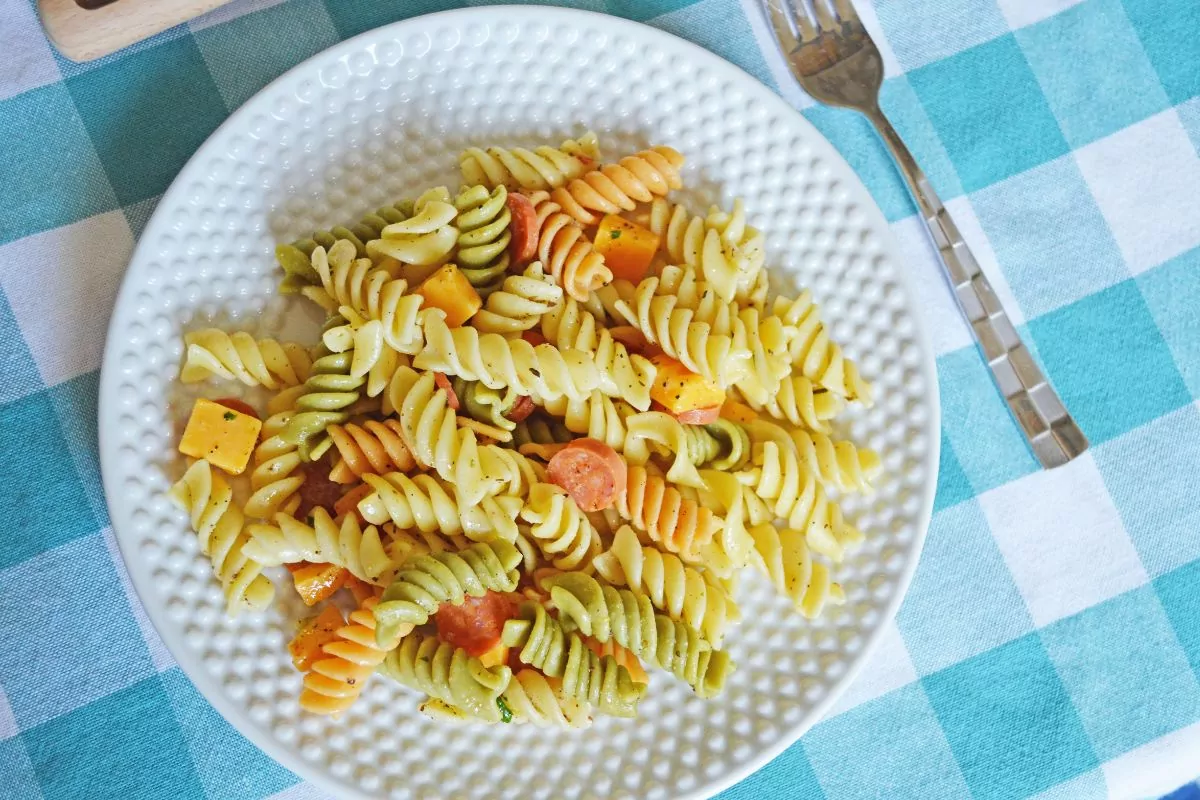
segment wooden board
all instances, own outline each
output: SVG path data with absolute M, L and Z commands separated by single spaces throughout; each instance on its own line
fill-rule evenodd
M 38 0 L 40 16 L 48 37 L 63 56 L 77 62 L 92 60 L 114 52 L 225 4 L 231 0 L 96 0 Z

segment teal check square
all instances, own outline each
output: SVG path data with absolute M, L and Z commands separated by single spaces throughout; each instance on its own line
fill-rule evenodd
M 1153 65 L 1172 104 L 1177 104 L 1200 94 L 1200 69 L 1195 68 L 1200 62 L 1200 38 L 1195 34 L 1200 28 L 1200 4 L 1192 2 L 1165 3 L 1161 0 L 1123 0 L 1123 5 L 1149 59 Z
M 1015 34 L 1070 145 L 1076 149 L 1168 108 L 1170 104 L 1158 76 L 1147 57 L 1119 0 L 1087 0 L 1041 22 L 1018 30 Z
M 41 794 L 37 778 L 22 741 L 18 735 L 6 740 L 0 740 L 0 775 L 3 779 L 5 796 L 18 799 L 29 798 L 39 798 Z
M 0 195 L 0 244 L 74 222 L 89 216 L 112 210 L 119 204 L 71 96 L 62 83 L 53 83 L 0 101 L 0 139 L 5 143 L 0 163 L 0 185 L 5 189 Z
M 972 192 L 1065 154 L 1069 148 L 1021 49 L 1012 35 L 1008 34 L 908 73 L 908 78 L 948 153 L 966 192 Z
M 971 346 L 942 356 L 937 359 L 944 436 L 949 440 L 958 464 L 977 494 L 1036 471 L 1039 467 L 1006 404 L 996 387 L 989 369 L 975 346 Z
M 1152 577 L 1163 574 L 1200 557 L 1200 506 L 1196 501 L 1196 467 L 1200 462 L 1200 410 L 1194 405 L 1188 405 L 1094 448 L 1094 458 L 1129 536 L 1148 574 Z
M 1010 287 L 1027 319 L 1031 319 L 1131 277 L 1118 245 L 1092 195 L 1074 158 L 1066 155 L 973 193 L 970 200 Z M 1053 226 L 1040 222 L 1055 218 Z
M 918 675 L 927 675 L 1024 635 L 1035 626 L 992 535 L 979 503 L 972 500 L 937 513 L 932 520 L 916 575 L 897 617 L 897 624 Z
M 1130 751 L 1154 739 L 1187 726 L 1200 717 L 1200 688 L 1181 645 L 1152 587 L 1144 586 L 1116 597 L 1043 629 L 1040 635 L 1099 758 L 1105 761 Z
M 719 800 L 757 800 L 795 798 L 806 800 L 823 800 L 825 796 L 814 774 L 801 742 L 794 744 L 773 760 L 769 768 L 760 769 L 739 783 L 717 796 Z
M 1153 585 L 1175 633 L 1187 656 L 1194 674 L 1200 677 L 1200 590 L 1200 559 L 1173 571 L 1155 580 Z
M 93 371 L 56 385 L 47 391 L 56 412 L 76 470 L 98 524 L 105 527 L 109 524 L 107 505 L 105 500 L 99 466 L 98 439 L 98 409 L 99 371 Z
M 1036 632 L 923 678 L 922 683 L 972 795 L 976 800 L 1007 800 L 1027 797 L 1098 766 L 1097 759 L 1070 699 Z
M 100 526 L 90 507 L 86 491 L 74 466 L 71 454 L 49 396 L 44 390 L 0 407 L 0 473 L 10 477 L 0 482 L 0 508 L 5 509 L 7 523 L 0 548 L 0 569 L 11 566 L 51 548 L 97 531 Z M 36 480 L 13 480 L 12 476 L 37 476 Z
M 124 57 L 105 66 L 66 79 L 67 86 L 99 154 L 121 205 L 131 204 L 162 193 L 190 157 L 228 113 L 192 36 L 183 36 Z
M 39 779 L 41 791 L 46 800 L 132 800 L 136 798 L 171 798 L 175 800 L 203 800 L 204 794 L 168 700 L 156 674 L 88 705 L 24 732 L 22 736 Z
M 233 109 L 240 106 L 266 84 L 308 57 L 337 43 L 338 36 L 321 0 L 294 0 L 253 13 L 246 14 L 228 22 L 197 31 L 194 36 L 227 107 Z
M 159 676 L 171 704 L 207 800 L 238 800 L 245 798 L 269 796 L 299 782 L 299 778 L 270 758 L 236 731 L 199 693 L 179 668 L 172 668 Z M 237 764 L 237 770 L 228 769 L 230 763 Z
M 6 630 L 26 632 L 21 647 L 0 647 L 0 679 L 18 724 L 26 729 L 72 711 L 155 673 L 149 652 L 133 617 L 118 575 L 101 535 L 95 534 L 51 550 L 0 572 L 0 615 Z M 53 665 L 53 669 L 38 669 L 36 665 Z
M 881 106 L 943 201 L 949 200 L 962 194 L 962 185 L 947 152 L 907 77 L 902 75 L 886 80 L 881 88 L 880 99 Z
M 1029 327 L 1051 381 L 1093 445 L 1104 442 L 1190 402 L 1190 397 L 1170 352 L 1134 280 L 1128 280 L 1031 321 Z
M 974 491 L 958 460 L 953 448 L 943 428 L 941 436 L 940 459 L 934 507 L 935 512 L 951 507 L 974 496 Z
M 1200 398 L 1200 316 L 1195 312 L 1200 306 L 1200 247 L 1183 254 L 1139 276 L 1137 282 L 1146 303 L 1173 357 L 1185 384 L 1193 398 Z
M 695 4 L 698 0 L 605 0 L 604 9 L 607 13 L 642 22 L 647 21 L 659 16 L 671 13 Z M 689 29 L 694 34 L 696 29 Z M 757 52 L 757 46 L 752 48 Z
M 6 403 L 37 391 L 44 385 L 20 328 L 13 314 L 5 293 L 0 289 L 0 345 L 5 355 L 0 361 L 0 404 Z
M 392 0 L 360 0 L 356 2 L 342 2 L 338 0 L 327 0 L 326 5 L 329 16 L 341 39 L 345 39 L 394 21 L 431 13 L 464 7 L 465 3 L 458 0 L 412 0 L 400 4 Z
M 967 797 L 968 788 L 927 698 L 920 685 L 914 683 L 874 699 L 819 724 L 801 740 L 827 800 L 854 800 L 865 797 L 878 797 L 893 800 Z M 868 759 L 852 755 L 871 753 Z M 794 792 L 787 797 L 807 797 Z M 914 742 L 921 742 L 921 748 L 912 746 Z
M 895 221 L 910 216 L 916 212 L 916 208 L 888 152 L 865 117 L 856 112 L 817 104 L 802 113 L 838 150 L 858 175 L 888 220 Z

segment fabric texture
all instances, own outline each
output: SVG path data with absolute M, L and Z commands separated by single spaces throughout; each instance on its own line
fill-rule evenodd
M 1091 441 L 1091 451 L 1064 469 L 1041 472 L 996 390 L 939 273 L 932 246 L 885 151 L 862 117 L 814 104 L 790 79 L 754 0 L 582 0 L 577 5 L 646 22 L 706 46 L 776 90 L 827 135 L 860 175 L 890 220 L 936 350 L 944 416 L 936 511 L 912 590 L 872 660 L 829 716 L 767 767 L 726 792 L 724 798 L 983 798 L 1200 797 L 1196 785 L 1175 789 L 1200 771 L 1200 317 L 1200 152 L 1200 3 L 1177 0 L 858 0 L 859 10 L 886 56 L 884 107 L 928 173 L 1042 365 Z M 98 469 L 96 399 L 102 343 L 115 294 L 133 246 L 155 204 L 187 158 L 230 112 L 285 69 L 341 39 L 397 19 L 461 5 L 450 0 L 241 0 L 100 61 L 76 65 L 57 56 L 37 24 L 34 0 L 0 0 L 0 372 L 0 506 L 9 516 L 0 549 L 0 792 L 13 798 L 322 797 L 243 739 L 200 696 L 159 641 L 129 583 L 109 525 Z

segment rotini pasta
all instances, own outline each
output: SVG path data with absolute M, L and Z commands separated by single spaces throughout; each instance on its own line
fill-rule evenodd
M 507 339 L 497 334 L 482 334 L 470 327 L 448 328 L 443 314 L 435 309 L 422 314 L 426 345 L 413 361 L 415 367 L 478 381 L 491 388 L 511 387 L 518 392 L 543 402 L 561 397 L 581 398 L 598 386 L 599 378 L 596 363 L 589 354 L 576 350 L 560 350 L 549 344 L 532 345 L 523 339 Z
M 643 545 L 629 526 L 623 526 L 617 530 L 610 548 L 592 560 L 598 575 L 615 586 L 626 586 L 649 597 L 654 607 L 683 622 L 699 633 L 716 648 L 720 647 L 727 624 L 741 617 L 734 600 L 721 588 L 713 583 L 700 571 L 683 563 L 677 556 Z
M 394 635 L 380 636 L 374 615 L 377 599 L 373 596 L 365 599 L 359 608 L 351 613 L 347 624 L 336 632 L 337 638 L 322 648 L 327 657 L 317 660 L 305 676 L 299 704 L 305 711 L 326 715 L 339 713 L 349 707 L 360 695 L 371 675 L 391 650 L 397 646 L 400 637 Z
M 586 566 L 593 556 L 599 551 L 600 543 L 598 535 L 585 515 L 565 491 L 555 485 L 547 483 L 537 483 L 530 489 L 528 501 L 520 513 L 522 520 L 530 524 L 530 535 L 547 559 L 552 559 L 555 567 L 559 569 L 576 569 Z
M 219 472 L 215 472 L 206 460 L 198 460 L 190 466 L 183 476 L 172 488 L 170 494 L 173 500 L 189 514 L 192 528 L 197 536 L 201 552 L 208 557 L 227 599 L 227 613 L 234 615 L 246 608 L 256 610 L 264 608 L 274 597 L 274 586 L 261 572 L 261 566 L 245 554 L 244 549 L 249 538 L 244 529 L 244 513 L 234 502 L 232 489 Z
M 790 437 L 796 448 L 803 463 L 824 482 L 843 491 L 870 491 L 870 481 L 880 472 L 881 464 L 878 454 L 874 450 L 859 448 L 850 441 L 833 439 L 824 434 L 801 429 L 795 429 L 790 432 Z
M 647 686 L 633 682 L 628 670 L 617 664 L 612 656 L 599 656 L 588 648 L 578 632 L 568 632 L 537 603 L 526 603 L 521 606 L 518 618 L 505 622 L 502 639 L 505 645 L 518 649 L 518 657 L 521 662 L 537 669 L 549 677 L 561 679 L 563 694 L 579 703 L 594 706 L 603 712 L 622 717 L 632 717 Z
M 481 184 L 489 188 L 503 185 L 510 189 L 536 190 L 557 188 L 591 168 L 600 155 L 596 135 L 589 131 L 577 140 L 566 140 L 558 147 L 543 146 L 532 149 L 490 147 L 486 149 L 469 148 L 460 156 L 460 166 L 466 184 Z
M 437 531 L 450 536 L 462 534 L 473 540 L 499 539 L 511 542 L 517 537 L 516 516 L 523 503 L 522 498 L 513 496 L 484 497 L 477 505 L 462 504 L 455 486 L 426 474 L 420 474 L 410 477 L 401 473 L 389 473 L 383 476 L 367 474 L 362 479 L 375 490 L 358 504 L 359 511 L 368 522 L 375 524 L 391 521 L 401 528 L 417 528 L 425 532 Z
M 820 433 L 828 433 L 829 421 L 844 408 L 844 398 L 822 387 L 816 387 L 810 379 L 802 376 L 791 376 L 781 381 L 778 391 L 760 403 L 754 398 L 742 395 L 742 399 L 755 411 L 764 412 L 777 419 Z
M 561 419 L 566 431 L 602 441 L 616 450 L 624 450 L 627 433 L 626 420 L 636 413 L 633 407 L 621 400 L 615 400 L 596 390 L 582 400 L 575 400 L 564 397 L 545 404 L 545 410 Z
M 511 670 L 506 666 L 487 667 L 464 650 L 439 641 L 436 636 L 425 636 L 415 631 L 403 637 L 398 647 L 387 654 L 379 668 L 382 673 L 403 685 L 428 695 L 485 722 L 500 722 L 501 710 L 498 700 L 512 678 Z
M 724 213 L 713 207 L 707 218 L 690 215 L 682 205 L 673 205 L 662 199 L 655 199 L 651 207 L 649 222 L 650 229 L 661 236 L 661 246 L 674 263 L 687 265 L 699 271 L 714 289 L 721 302 L 727 303 L 734 300 L 740 288 L 747 293 L 753 285 L 763 264 L 761 234 L 745 224 L 744 210 L 740 199 L 735 201 L 732 213 Z
M 501 697 L 511 714 L 511 721 L 516 724 L 531 724 L 537 727 L 572 728 L 585 728 L 591 724 L 590 706 L 564 694 L 561 688 L 561 681 L 546 678 L 542 673 L 532 669 L 521 669 L 514 675 Z
M 389 583 L 403 562 L 403 558 L 397 558 L 389 549 L 390 544 L 373 524 L 363 528 L 354 514 L 348 514 L 337 523 L 323 507 L 317 506 L 312 513 L 310 526 L 285 513 L 276 514 L 273 525 L 253 524 L 246 527 L 250 538 L 243 549 L 247 556 L 265 567 L 304 561 L 333 564 L 344 567 L 358 579 L 377 585 Z
M 697 456 L 691 450 L 696 438 L 687 434 L 685 427 L 669 414 L 659 411 L 647 411 L 626 418 L 626 437 L 623 448 L 626 459 L 632 464 L 643 465 L 649 460 L 651 453 L 649 442 L 663 452 L 675 454 L 672 465 L 666 476 L 672 483 L 699 488 L 704 483 L 696 470 Z
M 521 561 L 521 553 L 510 543 L 498 541 L 487 543 L 476 543 L 460 551 L 419 556 L 407 562 L 396 578 L 385 590 L 373 612 L 377 625 L 377 641 L 382 644 L 400 632 L 405 635 L 414 627 L 425 623 L 443 603 L 461 604 L 467 596 L 480 596 L 489 591 L 511 592 L 517 585 L 516 567 Z
M 344 423 L 349 415 L 347 409 L 359 400 L 364 379 L 349 374 L 353 351 L 342 353 L 325 355 L 313 362 L 311 376 L 304 384 L 304 393 L 295 399 L 295 411 L 280 434 L 283 440 L 296 447 L 302 460 L 307 461 L 319 460 L 333 442 L 325 432 L 328 425 Z
M 355 249 L 355 257 L 364 259 L 367 255 L 366 242 L 379 237 L 384 227 L 389 224 L 402 221 L 411 213 L 411 203 L 398 203 L 392 206 L 383 207 L 363 217 L 361 221 L 349 227 L 336 226 L 330 230 L 315 232 L 311 238 L 297 240 L 289 244 L 279 245 L 274 253 L 285 275 L 280 287 L 281 293 L 292 293 L 316 282 L 317 278 L 312 269 L 311 258 L 316 247 L 331 248 L 339 241 L 346 241 Z
M 183 383 L 199 382 L 211 376 L 238 380 L 248 386 L 261 386 L 274 390 L 298 385 L 307 379 L 312 362 L 307 349 L 297 343 L 277 341 L 269 338 L 257 340 L 247 332 L 241 331 L 228 334 L 218 329 L 209 328 L 185 334 L 186 358 L 180 376 Z
M 804 533 L 790 528 L 781 530 L 770 524 L 752 526 L 749 532 L 754 542 L 756 561 L 778 591 L 790 600 L 798 611 L 811 620 L 818 617 L 826 605 L 844 603 L 844 594 L 839 585 L 831 581 L 828 566 L 813 558 Z
M 351 248 L 345 241 L 336 243 L 328 252 L 320 246 L 312 253 L 312 267 L 320 282 L 320 287 L 311 287 L 304 293 L 332 314 L 344 305 L 366 319 L 378 320 L 383 325 L 383 339 L 393 349 L 401 353 L 413 354 L 421 347 L 421 331 L 417 320 L 422 301 L 421 296 L 408 292 L 408 283 L 386 269 L 375 267 L 369 259 L 355 259 Z
M 300 502 L 298 492 L 304 482 L 304 476 L 296 473 L 302 462 L 296 445 L 283 436 L 291 422 L 295 412 L 289 408 L 272 415 L 265 420 L 260 434 L 260 441 L 253 454 L 254 468 L 250 476 L 251 496 L 245 506 L 245 511 L 249 516 L 265 519 L 273 517 L 279 511 L 294 513 Z
M 400 423 L 393 419 L 379 421 L 371 419 L 360 424 L 330 425 L 326 431 L 341 458 L 330 472 L 330 479 L 339 483 L 350 483 L 366 473 L 381 474 L 394 471 L 406 472 L 415 468 L 416 462 L 404 441 Z
M 642 412 L 650 406 L 650 390 L 656 371 L 654 365 L 643 356 L 629 353 L 625 345 L 615 340 L 607 329 L 595 317 L 573 298 L 567 298 L 563 304 L 547 312 L 541 319 L 541 331 L 547 340 L 565 353 L 573 350 L 592 355 L 597 371 L 597 388 L 606 396 L 620 398 Z M 558 398 L 544 398 L 547 403 Z
M 572 217 L 562 211 L 560 205 L 551 199 L 547 192 L 539 191 L 529 195 L 536 214 L 538 236 L 538 256 L 556 282 L 571 297 L 580 302 L 586 301 L 590 292 L 610 283 L 613 276 L 600 253 L 595 249 L 582 229 Z
M 502 285 L 488 296 L 485 307 L 476 313 L 470 322 L 480 333 L 495 333 L 505 335 L 514 335 L 537 326 L 542 315 L 554 309 L 562 302 L 563 292 L 543 270 L 541 262 L 535 262 L 526 267 L 521 275 L 511 275 L 503 279 Z
M 381 232 L 380 237 L 366 243 L 367 254 L 375 259 L 389 257 L 406 264 L 425 266 L 440 264 L 446 261 L 458 242 L 459 231 L 453 224 L 458 212 L 451 202 L 448 190 L 444 186 L 426 191 L 414 203 L 414 215 L 405 220 L 387 225 Z
M 683 497 L 679 490 L 670 486 L 663 477 L 649 474 L 644 467 L 629 466 L 626 493 L 618 495 L 617 510 L 622 517 L 666 550 L 693 564 L 702 563 L 702 552 L 724 524 L 724 520 L 692 499 Z
M 799 457 L 794 449 L 769 440 L 754 446 L 755 469 L 742 473 L 747 485 L 751 486 L 757 495 L 772 505 L 776 516 L 786 519 L 789 527 L 805 531 L 809 546 L 817 552 L 837 562 L 842 560 L 846 552 L 861 543 L 862 534 L 845 520 L 839 507 L 829 499 L 815 475 L 799 462 Z
M 680 188 L 679 171 L 684 162 L 683 156 L 670 147 L 657 146 L 585 173 L 552 191 L 551 197 L 565 212 L 581 224 L 588 225 L 596 223 L 601 215 L 635 210 L 637 202 L 649 202 L 656 197 L 665 196 L 670 190 Z
M 550 577 L 542 582 L 549 588 L 552 603 L 559 609 L 559 621 L 568 629 L 574 628 L 602 642 L 613 640 L 636 655 L 642 656 L 692 686 L 702 698 L 718 695 L 735 666 L 726 653 L 717 650 L 694 629 L 665 615 L 656 613 L 648 596 L 602 584 L 593 577 L 579 572 L 572 572 Z
M 795 328 L 796 332 L 789 345 L 791 362 L 801 373 L 822 387 L 852 400 L 858 400 L 869 406 L 872 401 L 871 385 L 862 378 L 855 363 L 844 355 L 840 346 L 832 340 L 809 291 L 805 290 L 795 299 L 776 298 L 774 312 L 786 325 Z
M 453 202 L 458 213 L 456 224 L 459 231 L 457 243 L 457 263 L 470 282 L 482 296 L 489 294 L 502 282 L 509 263 L 508 247 L 511 237 L 509 230 L 512 215 L 506 205 L 507 193 L 503 185 L 497 186 L 490 192 L 486 186 L 476 185 L 462 190 Z
M 617 301 L 616 307 L 623 316 L 642 333 L 651 344 L 659 345 L 663 352 L 681 362 L 690 370 L 723 387 L 731 386 L 750 374 L 751 354 L 745 342 L 737 343 L 730 335 L 714 334 L 707 323 L 693 321 L 694 313 L 689 309 L 678 307 L 674 297 L 640 293 L 635 296 L 636 307 L 632 307 L 624 300 Z

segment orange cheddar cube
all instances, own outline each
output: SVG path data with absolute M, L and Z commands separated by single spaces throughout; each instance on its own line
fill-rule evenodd
M 423 297 L 425 306 L 438 308 L 445 312 L 447 326 L 451 328 L 461 326 L 482 307 L 482 300 L 463 272 L 455 264 L 448 264 L 441 267 L 423 281 L 415 291 Z
M 659 247 L 660 237 L 649 229 L 616 215 L 609 214 L 603 217 L 598 228 L 594 244 L 596 251 L 603 255 L 606 263 L 616 279 L 625 279 L 637 284 L 644 277 Z
M 659 403 L 674 415 L 698 409 L 720 406 L 725 402 L 725 390 L 689 370 L 678 361 L 664 354 L 654 356 L 651 360 L 657 367 L 654 383 L 650 391 L 651 399 Z
M 206 399 L 196 400 L 178 450 L 185 455 L 205 460 L 230 474 L 239 474 L 244 471 L 257 442 L 262 423 L 258 418 Z
M 307 606 L 312 606 L 334 594 L 342 586 L 348 573 L 343 567 L 325 563 L 304 563 L 299 565 L 289 565 L 296 591 Z

